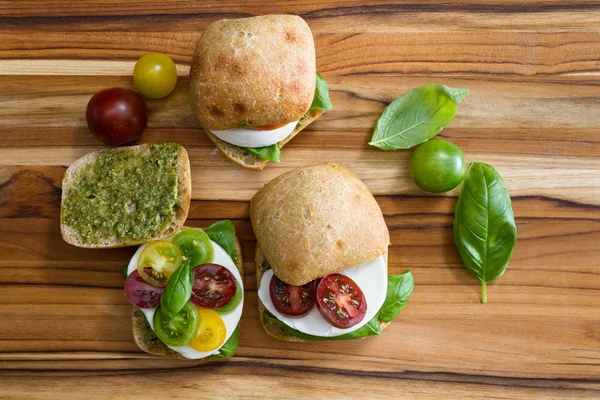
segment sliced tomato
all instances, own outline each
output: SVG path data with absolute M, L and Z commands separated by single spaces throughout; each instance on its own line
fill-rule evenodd
M 190 301 L 200 307 L 213 309 L 223 307 L 231 302 L 236 293 L 237 287 L 237 282 L 232 273 L 226 267 L 216 264 L 205 264 L 194 267 L 194 278 L 195 280 Z
M 215 350 L 221 346 L 224 343 L 226 335 L 226 327 L 224 322 L 220 316 L 216 311 L 208 309 L 198 308 L 198 330 L 195 337 L 189 344 L 191 347 L 197 350 L 206 352 Z
M 277 129 L 282 127 L 288 124 L 289 123 L 284 123 L 280 124 L 274 124 L 261 126 L 251 127 L 247 128 L 247 129 L 259 131 L 268 131 Z
M 188 344 L 196 335 L 198 327 L 198 313 L 195 306 L 188 301 L 181 311 L 172 318 L 162 311 L 162 307 L 159 307 L 154 314 L 153 321 L 154 330 L 157 336 L 161 341 L 170 346 L 183 346 Z
M 164 291 L 164 288 L 158 288 L 153 286 L 148 283 L 139 275 L 138 271 L 133 271 L 127 278 L 125 283 L 124 290 L 128 301 L 133 305 L 142 308 L 156 308 L 160 303 L 161 296 Z
M 364 319 L 367 309 L 367 305 L 365 297 L 359 286 L 350 277 L 336 273 L 324 277 L 319 283 L 316 290 L 317 306 L 322 316 L 333 325 L 339 328 L 348 328 L 354 326 Z
M 269 289 L 271 301 L 276 309 L 281 313 L 287 316 L 295 317 L 299 317 L 304 315 L 311 311 L 315 303 L 315 295 L 316 281 L 312 281 L 304 285 L 300 286 L 289 285 L 281 280 L 274 274 L 271 280 Z
M 189 228 L 185 228 L 172 238 L 172 242 L 178 246 L 185 258 L 190 260 L 191 267 L 212 262 L 214 257 L 213 247 L 210 239 L 204 231 L 197 229 Z
M 159 287 L 165 287 L 171 275 L 182 263 L 182 254 L 178 247 L 174 244 L 167 241 L 161 240 L 152 242 L 144 248 L 139 257 L 137 265 L 137 270 L 141 277 L 152 286 Z

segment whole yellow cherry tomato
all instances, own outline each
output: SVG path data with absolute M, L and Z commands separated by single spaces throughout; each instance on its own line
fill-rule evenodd
M 163 98 L 172 92 L 177 82 L 177 72 L 175 64 L 169 56 L 159 53 L 148 53 L 143 56 L 136 62 L 133 73 L 133 79 L 135 87 L 140 93 L 149 98 L 154 99 Z

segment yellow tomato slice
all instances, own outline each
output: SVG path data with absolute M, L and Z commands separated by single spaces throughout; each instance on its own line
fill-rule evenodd
M 138 260 L 137 267 L 138 272 L 143 279 L 152 286 L 159 287 L 165 287 L 172 273 L 181 265 L 183 257 L 180 250 L 174 243 L 162 240 L 152 242 L 142 250 Z
M 226 327 L 223 320 L 217 312 L 210 309 L 198 308 L 198 320 L 199 326 L 197 336 L 188 344 L 194 349 L 205 352 L 212 351 L 220 347 L 224 343 L 226 335 Z

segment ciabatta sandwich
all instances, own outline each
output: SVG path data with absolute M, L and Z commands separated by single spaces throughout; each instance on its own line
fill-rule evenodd
M 190 71 L 190 102 L 201 126 L 213 142 L 229 159 L 248 169 L 262 170 L 269 161 L 280 161 L 280 148 L 324 112 L 332 108 L 326 82 L 316 71 L 314 41 L 309 27 L 301 17 L 290 15 L 267 15 L 250 18 L 219 20 L 207 26 L 196 45 Z
M 296 169 L 279 176 L 267 184 L 253 197 L 250 207 L 250 216 L 257 240 L 256 269 L 259 300 L 259 317 L 267 333 L 283 340 L 310 340 L 349 339 L 378 334 L 403 308 L 412 290 L 412 275 L 409 271 L 397 276 L 387 276 L 387 257 L 389 242 L 389 233 L 381 211 L 375 199 L 360 179 L 345 166 L 326 163 Z
M 232 357 L 238 347 L 238 326 L 242 312 L 244 298 L 241 249 L 235 234 L 235 229 L 230 221 L 224 220 L 203 229 L 185 227 L 169 238 L 150 242 L 140 246 L 127 266 L 125 286 L 125 296 L 134 308 L 132 316 L 132 327 L 135 340 L 140 349 L 150 354 L 176 358 L 201 359 L 212 360 Z

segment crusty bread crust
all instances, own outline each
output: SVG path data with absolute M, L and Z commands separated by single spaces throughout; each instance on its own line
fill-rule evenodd
M 213 22 L 206 28 L 197 42 L 190 69 L 190 102 L 202 127 L 211 130 L 223 130 L 246 126 L 260 126 L 290 122 L 300 119 L 309 109 L 314 96 L 316 69 L 314 41 L 309 27 L 302 18 L 292 15 L 266 15 L 240 19 L 226 19 Z
M 225 142 L 214 135 L 208 130 L 204 130 L 207 135 L 225 156 L 232 161 L 246 169 L 255 170 L 262 170 L 269 162 L 269 160 L 265 160 L 249 153 L 241 147 Z M 301 131 L 323 114 L 324 110 L 310 110 L 298 123 L 293 132 L 287 137 L 279 143 L 280 149 Z
M 266 309 L 259 296 L 257 299 L 258 307 L 258 314 L 260 322 L 264 330 L 271 336 L 282 341 L 305 342 L 306 340 L 294 335 L 292 335 L 284 331 L 277 325 L 267 322 L 264 317 Z M 259 245 L 257 243 L 256 248 L 256 268 L 257 290 L 260 288 L 261 280 L 264 273 L 271 267 L 266 259 L 265 259 L 263 254 Z M 390 323 L 386 322 L 380 321 L 381 330 L 383 331 Z M 384 257 L 387 264 L 387 250 Z
M 139 308 L 135 307 L 134 306 L 132 314 L 132 327 L 134 339 L 139 348 L 145 352 L 153 355 L 174 358 L 184 358 L 183 356 L 168 347 L 159 339 L 151 328 L 146 318 Z M 243 269 L 242 254 L 239 240 L 236 236 L 236 252 L 238 256 L 237 259 L 236 266 L 243 278 Z M 212 360 L 203 360 L 207 362 Z
M 61 222 L 61 232 L 62 238 L 68 243 L 75 246 L 85 248 L 113 248 L 133 246 L 144 243 L 148 241 L 157 240 L 170 236 L 182 227 L 187 217 L 190 205 L 191 197 L 191 175 L 189 157 L 187 152 L 183 146 L 178 145 L 180 148 L 180 153 L 177 159 L 178 194 L 182 207 L 176 207 L 174 217 L 172 222 L 166 230 L 161 234 L 143 241 L 136 241 L 120 242 L 116 236 L 102 240 L 97 243 L 87 243 L 82 240 L 80 234 L 74 229 L 66 225 Z M 68 197 L 71 186 L 81 171 L 90 164 L 94 163 L 102 152 L 107 150 L 102 150 L 87 154 L 74 162 L 67 170 L 63 179 L 62 186 L 61 209 L 61 221 L 64 205 Z M 119 148 L 122 149 L 131 149 L 135 153 L 148 152 L 151 145 L 145 144 L 135 146 Z
M 292 170 L 272 180 L 253 196 L 250 206 L 250 217 L 257 240 L 275 273 L 281 280 L 293 285 L 301 285 L 323 276 L 344 270 L 374 259 L 386 252 L 389 245 L 389 233 L 380 208 L 370 191 L 354 173 L 342 165 L 327 163 L 322 163 Z

